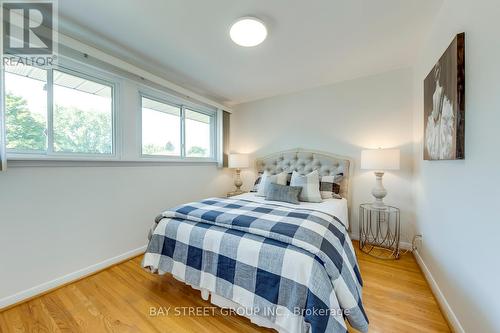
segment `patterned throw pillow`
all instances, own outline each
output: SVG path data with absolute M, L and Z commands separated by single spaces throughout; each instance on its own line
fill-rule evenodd
M 256 195 L 259 196 L 267 196 L 267 195 L 269 184 L 274 183 L 282 185 L 286 185 L 286 181 L 287 173 L 285 172 L 279 173 L 281 174 L 272 175 L 267 171 L 265 171 L 261 178 L 261 179 Z
M 284 202 L 295 204 L 299 204 L 299 197 L 302 187 L 298 186 L 296 187 L 271 183 L 269 185 L 269 189 L 265 199 L 268 200 Z
M 257 178 L 254 183 L 254 185 L 252 189 L 252 190 L 249 191 L 251 192 L 257 192 L 258 190 L 259 185 L 261 181 L 263 173 L 261 172 L 259 172 L 259 174 Z
M 294 171 L 291 178 L 290 186 L 298 186 L 302 187 L 302 191 L 300 192 L 299 199 L 300 201 L 311 202 L 321 202 L 322 200 L 321 195 L 319 189 L 319 174 L 317 170 L 315 170 L 307 175 L 300 175 L 298 172 Z
M 339 193 L 340 193 L 340 185 L 343 178 L 343 173 L 339 173 L 339 174 L 332 176 L 325 176 L 321 177 L 320 185 L 320 189 L 321 197 L 324 199 L 333 198 L 340 199 L 342 198 Z

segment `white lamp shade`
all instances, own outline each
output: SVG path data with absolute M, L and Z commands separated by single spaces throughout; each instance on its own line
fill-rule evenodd
M 387 170 L 396 170 L 400 169 L 400 149 L 374 149 L 372 150 L 363 150 L 361 153 L 361 169 L 370 170 L 378 170 L 382 171 Z
M 249 165 L 249 160 L 248 155 L 244 154 L 229 154 L 228 161 L 228 167 L 231 168 L 239 168 L 237 169 L 243 168 L 247 168 Z

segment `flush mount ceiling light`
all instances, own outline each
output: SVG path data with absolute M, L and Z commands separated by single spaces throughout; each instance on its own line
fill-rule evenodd
M 258 45 L 266 39 L 267 35 L 267 29 L 263 22 L 258 19 L 254 17 L 244 17 L 237 20 L 231 27 L 230 32 L 230 36 L 233 41 L 237 44 L 244 47 L 250 47 Z

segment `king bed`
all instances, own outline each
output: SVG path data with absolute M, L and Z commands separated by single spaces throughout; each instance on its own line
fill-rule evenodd
M 256 161 L 257 172 L 265 176 L 296 173 L 301 174 L 317 173 L 321 179 L 335 179 L 336 194 L 324 197 L 316 202 L 301 202 L 297 204 L 271 200 L 256 193 L 247 193 L 229 198 L 211 198 L 182 205 L 165 211 L 157 217 L 150 233 L 150 241 L 143 260 L 143 266 L 152 272 L 160 274 L 170 273 L 177 279 L 201 291 L 201 296 L 218 306 L 231 309 L 260 326 L 271 328 L 283 333 L 328 332 L 347 332 L 346 320 L 359 331 L 366 332 L 368 328 L 368 320 L 362 304 L 361 292 L 362 280 L 352 244 L 348 234 L 349 178 L 352 163 L 349 159 L 319 152 L 299 150 L 292 150 L 271 155 Z

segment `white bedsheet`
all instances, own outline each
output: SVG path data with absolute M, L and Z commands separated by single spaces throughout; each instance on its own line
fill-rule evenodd
M 251 192 L 232 197 L 234 198 L 238 198 L 261 203 L 267 203 L 283 205 L 285 206 L 299 208 L 312 209 L 336 216 L 344 225 L 347 229 L 349 228 L 347 200 L 343 198 L 344 199 L 323 199 L 323 201 L 319 203 L 304 202 L 300 202 L 299 205 L 282 202 L 266 200 L 265 197 L 258 196 L 254 193 Z

